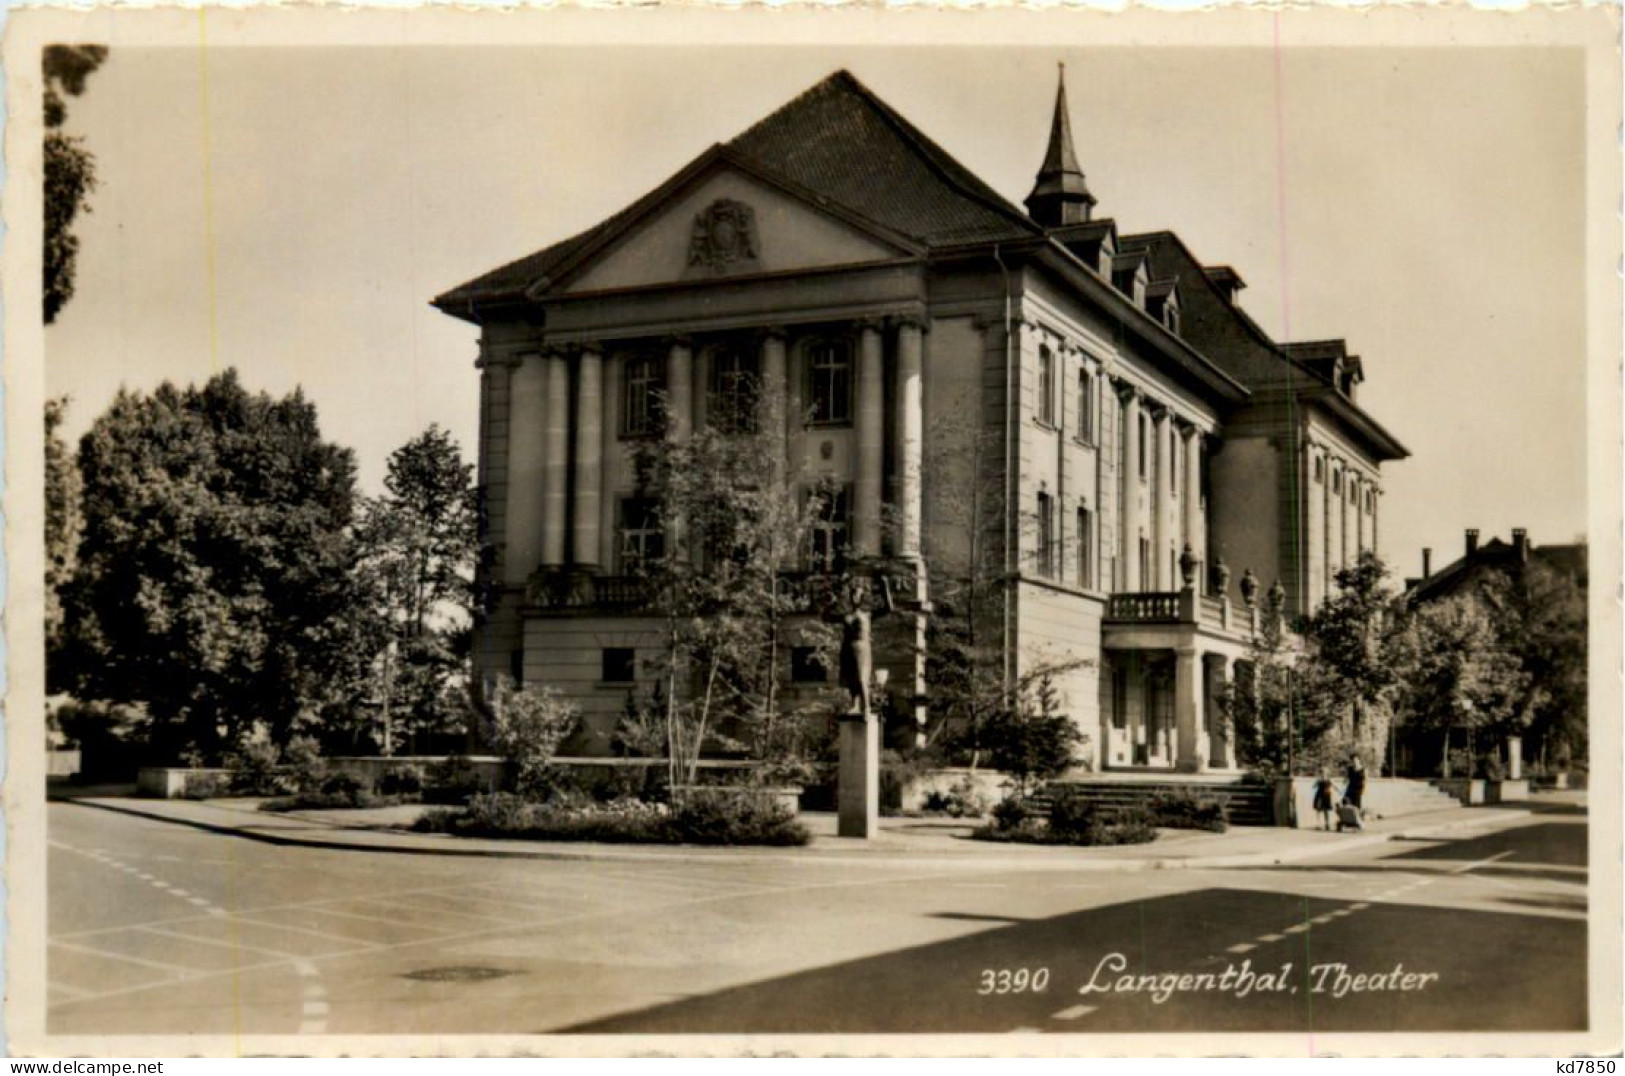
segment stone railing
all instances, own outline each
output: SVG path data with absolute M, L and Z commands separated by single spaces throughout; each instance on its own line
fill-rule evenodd
M 1135 592 L 1114 594 L 1109 597 L 1106 618 L 1110 620 L 1150 623 L 1178 622 L 1180 618 L 1180 594 L 1176 592 Z

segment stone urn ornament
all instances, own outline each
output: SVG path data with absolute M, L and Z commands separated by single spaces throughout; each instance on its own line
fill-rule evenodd
M 1194 588 L 1197 562 L 1190 544 L 1186 543 L 1179 558 L 1179 566 L 1183 580 L 1184 588 L 1188 590 Z
M 1260 582 L 1252 570 L 1248 568 L 1244 572 L 1239 584 L 1239 588 L 1245 605 L 1249 607 L 1255 606 L 1257 599 Z

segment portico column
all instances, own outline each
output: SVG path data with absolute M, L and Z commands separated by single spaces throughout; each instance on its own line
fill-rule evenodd
M 520 356 L 511 372 L 508 414 L 504 424 L 508 434 L 506 470 L 506 521 L 501 564 L 503 581 L 510 586 L 523 586 L 540 561 L 545 515 L 543 496 L 545 464 L 546 376 L 543 355 L 530 353 Z
M 779 462 L 788 464 L 788 437 L 789 429 L 786 419 L 788 408 L 788 383 L 786 345 L 783 329 L 772 327 L 764 331 L 761 339 L 762 409 L 761 419 L 764 429 L 777 432 L 781 442 Z
M 1192 426 L 1187 425 L 1182 428 L 1184 459 L 1182 496 L 1183 500 L 1183 544 L 1188 545 L 1197 561 L 1196 576 L 1198 594 L 1205 592 L 1204 577 L 1205 552 L 1200 534 L 1200 445 L 1201 433 Z
M 1121 517 L 1122 521 L 1122 544 L 1124 564 L 1123 590 L 1137 591 L 1146 589 L 1144 568 L 1140 560 L 1140 532 L 1142 526 L 1140 508 L 1140 410 L 1137 391 L 1131 386 L 1119 382 L 1118 391 L 1123 402 L 1124 446 Z
M 1167 551 L 1169 544 L 1168 519 L 1171 496 L 1170 454 L 1168 450 L 1168 410 L 1158 406 L 1152 413 L 1151 447 L 1154 466 L 1153 484 L 1150 493 L 1150 510 L 1152 526 L 1151 557 L 1153 566 L 1151 590 L 1169 591 L 1177 588 L 1169 575 L 1170 567 Z
M 884 402 L 882 340 L 879 326 L 867 321 L 861 328 L 858 352 L 856 434 L 856 454 L 854 484 L 853 544 L 858 557 L 874 557 L 880 554 L 880 534 L 883 452 L 883 410 Z
M 1224 720 L 1221 730 L 1220 757 L 1214 760 L 1214 765 L 1233 770 L 1237 765 L 1235 730 L 1233 722 Z M 1219 688 L 1229 694 L 1234 682 L 1234 663 L 1228 655 L 1218 655 Z
M 686 440 L 692 429 L 693 419 L 692 381 L 693 377 L 693 355 L 689 340 L 679 337 L 671 341 L 668 354 L 666 374 L 666 434 L 672 441 Z
M 544 567 L 561 567 L 565 561 L 566 527 L 568 506 L 566 498 L 567 482 L 569 419 L 569 384 L 567 360 L 564 354 L 556 351 L 543 356 L 542 361 L 546 369 L 546 395 L 544 430 L 543 513 L 541 562 Z
M 594 568 L 600 567 L 599 537 L 603 471 L 602 412 L 602 354 L 597 344 L 583 345 L 579 355 L 576 400 L 576 435 L 573 519 L 573 560 L 576 565 Z
M 1202 772 L 1208 767 L 1203 742 L 1205 731 L 1200 653 L 1194 648 L 1182 648 L 1175 649 L 1175 692 L 1176 768 L 1182 772 Z
M 906 319 L 899 323 L 898 337 L 897 402 L 899 543 L 897 552 L 904 558 L 916 558 L 920 552 L 922 497 L 921 476 L 923 448 L 923 390 L 922 377 L 923 327 L 916 321 Z
M 621 389 L 621 371 L 625 360 L 606 355 L 603 360 L 600 435 L 600 461 L 599 541 L 598 564 L 605 573 L 614 571 L 616 560 L 616 522 L 617 508 L 612 470 L 618 449 Z

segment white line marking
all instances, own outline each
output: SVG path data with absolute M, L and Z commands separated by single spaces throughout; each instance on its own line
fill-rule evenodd
M 1364 910 L 1370 907 L 1370 904 L 1365 902 L 1359 902 L 1350 906 L 1349 910 L 1350 912 L 1355 911 Z
M 1506 858 L 1514 854 L 1514 850 L 1508 850 L 1452 870 L 1450 874 L 1463 874 Z
M 172 896 L 184 899 L 188 899 L 193 895 L 183 889 L 168 887 Z
M 1096 1011 L 1097 1007 L 1085 1005 L 1076 1005 L 1060 1011 L 1053 1014 L 1051 1018 L 1059 1020 L 1074 1020 Z
M 1329 914 L 1318 916 L 1313 918 L 1310 922 L 1322 925 L 1331 922 L 1334 917 Z
M 1282 940 L 1286 936 L 1283 934 L 1266 934 L 1259 936 L 1258 941 L 1265 943 L 1273 943 Z
M 1239 954 L 1248 952 L 1256 948 L 1256 945 L 1247 943 L 1242 943 L 1229 947 L 1226 952 Z
M 303 1003 L 302 1011 L 305 1016 L 327 1016 L 329 1009 L 328 1004 L 324 1001 L 314 1000 L 308 1000 Z
M 87 946 L 57 941 L 53 941 L 48 944 L 72 951 L 100 958 L 131 963 L 172 974 L 190 977 L 196 973 L 197 969 L 114 953 Z
M 1311 928 L 1308 923 L 1292 925 L 1284 929 L 1284 934 L 1299 934 L 1307 931 Z
M 188 902 L 196 906 L 207 908 L 210 907 L 210 902 L 202 898 L 193 896 L 186 898 Z

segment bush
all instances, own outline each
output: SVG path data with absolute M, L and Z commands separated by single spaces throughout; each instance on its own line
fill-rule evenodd
M 1031 817 L 1032 812 L 1023 798 L 1013 795 L 1002 800 L 992 808 L 993 826 L 998 829 L 1011 830 L 1018 828 Z
M 883 810 L 896 811 L 901 809 L 904 797 L 909 787 L 930 773 L 939 763 L 935 757 L 921 752 L 901 752 L 889 749 L 882 751 L 880 766 L 880 805 Z
M 463 805 L 471 796 L 484 790 L 478 771 L 466 755 L 453 754 L 431 767 L 425 778 L 422 796 L 423 802 L 440 804 Z
M 365 791 L 369 791 L 366 782 L 352 774 L 345 772 L 336 772 L 324 778 L 319 787 L 320 794 L 331 797 L 349 797 L 353 799 Z
M 1049 820 L 1050 831 L 1057 839 L 1070 843 L 1090 844 L 1105 843 L 1091 838 L 1100 835 L 1096 832 L 1104 828 L 1106 821 L 1095 803 L 1087 799 L 1076 790 L 1062 787 L 1053 790 Z
M 561 783 L 561 776 L 552 763 L 560 745 L 580 726 L 580 712 L 551 687 L 534 688 L 518 686 L 510 678 L 500 677 L 490 691 L 489 701 L 493 724 L 492 741 L 498 752 L 513 769 L 515 791 L 543 802 L 552 798 Z
M 283 775 L 281 749 L 274 743 L 267 741 L 255 741 L 245 745 L 236 753 L 227 758 L 226 765 L 232 770 L 231 791 L 244 795 L 279 795 L 294 791 Z
M 419 831 L 482 837 L 564 841 L 592 841 L 622 843 L 659 843 L 805 845 L 811 836 L 790 812 L 757 795 L 717 793 L 694 797 L 675 809 L 635 800 L 621 800 L 584 806 L 566 806 L 533 803 L 513 793 L 474 795 L 465 811 L 439 810 L 428 812 L 412 827 Z
M 209 773 L 187 774 L 182 788 L 181 797 L 190 800 L 205 800 L 225 795 L 230 790 L 230 783 L 224 775 Z
M 321 756 L 318 742 L 312 737 L 305 736 L 292 738 L 282 753 L 281 759 L 283 775 L 295 792 L 313 791 L 319 788 L 326 776 L 326 765 Z
M 422 770 L 415 766 L 390 767 L 380 776 L 377 785 L 377 791 L 382 795 L 415 798 L 422 794 L 424 785 L 424 775 Z
M 1014 778 L 1019 792 L 1028 792 L 1033 784 L 1059 776 L 1073 765 L 1075 750 L 1082 741 L 1082 734 L 1070 717 L 1057 712 L 1058 698 L 1050 677 L 1046 675 L 1024 690 L 1013 707 L 1001 714 L 987 735 L 994 765 Z
M 944 814 L 956 818 L 980 818 L 988 812 L 987 798 L 978 790 L 974 780 L 967 776 L 956 781 L 945 791 L 934 789 L 927 793 L 922 804 L 924 811 Z
M 1180 791 L 1152 796 L 1147 806 L 1151 824 L 1162 827 L 1204 830 L 1221 833 L 1228 829 L 1227 809 L 1222 801 L 1198 796 L 1190 792 Z

